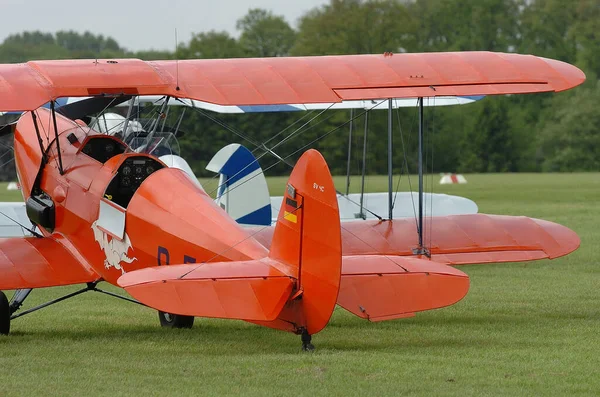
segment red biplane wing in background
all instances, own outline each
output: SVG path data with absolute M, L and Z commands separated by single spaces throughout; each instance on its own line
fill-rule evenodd
M 228 106 L 327 103 L 336 103 L 346 100 L 509 94 L 563 91 L 581 84 L 586 78 L 580 69 L 563 62 L 529 55 L 483 52 L 460 52 L 381 55 L 358 55 L 307 57 L 164 61 L 143 61 L 134 59 L 98 60 L 31 61 L 25 64 L 0 64 L 0 111 L 18 111 L 33 110 L 56 98 L 122 94 L 131 95 L 166 95 Z

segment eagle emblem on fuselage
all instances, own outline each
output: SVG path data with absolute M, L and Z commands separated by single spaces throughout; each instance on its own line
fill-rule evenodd
M 104 265 L 106 269 L 114 268 L 124 273 L 123 263 L 129 264 L 138 258 L 128 256 L 127 253 L 132 246 L 131 242 L 127 233 L 124 233 L 124 240 L 119 240 L 107 235 L 107 233 L 100 229 L 95 220 L 91 227 L 94 233 L 94 239 L 99 244 L 101 249 L 104 251 L 105 255 Z

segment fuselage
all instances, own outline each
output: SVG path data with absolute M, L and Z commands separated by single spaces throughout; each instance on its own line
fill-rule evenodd
M 51 226 L 37 225 L 44 236 L 58 240 L 81 261 L 82 265 L 93 269 L 103 279 L 114 284 L 122 273 L 150 266 L 197 262 L 258 259 L 267 255 L 267 250 L 233 220 L 195 183 L 181 170 L 167 167 L 154 156 L 134 152 L 117 138 L 98 133 L 79 121 L 74 121 L 56 114 L 56 122 L 61 155 L 59 160 L 50 109 L 37 109 L 38 126 L 43 140 L 39 143 L 31 113 L 24 114 L 18 122 L 15 133 L 15 162 L 24 200 L 43 192 L 53 201 L 54 218 Z M 40 169 L 43 157 L 42 148 L 46 153 L 47 163 Z

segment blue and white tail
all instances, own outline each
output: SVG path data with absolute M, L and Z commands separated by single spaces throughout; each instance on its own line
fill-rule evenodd
M 229 144 L 217 152 L 206 167 L 207 170 L 220 174 L 219 186 L 216 201 L 234 220 L 243 225 L 271 225 L 271 205 L 268 187 L 263 171 L 254 155 L 246 148 L 239 144 Z

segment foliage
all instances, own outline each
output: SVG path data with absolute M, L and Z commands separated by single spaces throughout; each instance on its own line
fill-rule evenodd
M 552 112 L 547 111 L 544 118 L 540 122 L 543 133 L 539 138 L 539 154 L 543 171 L 588 171 L 600 169 L 600 114 L 597 110 L 600 99 L 600 85 L 597 80 L 594 84 L 589 84 L 567 95 L 557 96 L 553 100 Z
M 425 108 L 428 169 L 437 172 L 460 171 L 469 172 L 598 170 L 599 164 L 599 141 L 598 78 L 600 70 L 600 3 L 596 0 L 571 0 L 567 6 L 564 0 L 331 0 L 328 4 L 310 10 L 300 18 L 297 30 L 293 29 L 283 17 L 262 9 L 252 9 L 237 21 L 238 38 L 226 32 L 197 32 L 188 43 L 181 43 L 176 54 L 169 51 L 142 51 L 134 53 L 123 48 L 112 38 L 87 32 L 60 31 L 56 33 L 26 32 L 9 36 L 0 46 L 0 62 L 21 62 L 34 59 L 134 57 L 145 59 L 222 58 L 398 52 L 483 50 L 528 53 L 557 59 L 580 66 L 589 77 L 586 85 L 567 93 L 491 97 L 472 105 L 437 109 Z M 278 162 L 274 156 L 257 147 L 269 140 L 268 147 L 278 144 L 281 138 L 291 134 L 292 138 L 277 147 L 275 152 L 294 163 L 299 149 L 320 137 L 326 137 L 312 145 L 323 151 L 333 172 L 341 174 L 346 172 L 349 111 L 330 111 L 313 120 L 319 112 L 234 115 L 204 114 L 190 109 L 182 126 L 187 133 L 181 140 L 182 151 L 196 172 L 205 175 L 204 166 L 216 151 L 227 143 L 240 142 L 255 150 L 265 169 Z M 394 171 L 405 172 L 405 157 L 411 172 L 415 170 L 417 143 L 416 108 L 399 110 L 394 116 Z M 367 173 L 385 173 L 387 169 L 387 112 L 371 112 L 368 138 Z M 357 111 L 355 115 L 350 172 L 359 174 L 362 167 L 363 115 Z M 270 169 L 270 174 L 288 174 L 289 166 L 279 164 Z M 3 169 L 0 178 L 8 177 Z M 220 125 L 209 118 L 220 120 Z
M 281 16 L 274 16 L 271 12 L 261 9 L 251 9 L 246 16 L 237 21 L 237 29 L 242 32 L 239 39 L 240 46 L 244 49 L 245 53 L 250 56 L 267 57 L 282 56 L 287 55 L 295 40 L 295 32 Z
M 243 53 L 239 43 L 226 32 L 211 31 L 196 34 L 191 38 L 189 45 L 179 48 L 181 54 L 181 58 L 203 58 L 207 59 L 222 58 L 229 58 L 242 57 Z

